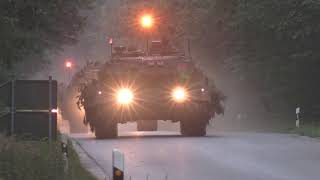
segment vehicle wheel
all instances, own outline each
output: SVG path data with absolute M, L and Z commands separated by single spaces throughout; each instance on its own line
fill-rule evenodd
M 95 135 L 97 139 L 105 139 L 116 138 L 118 134 L 117 123 L 116 121 L 109 119 L 99 119 L 100 122 L 98 122 L 94 129 L 95 129 Z
M 137 130 L 140 131 L 157 131 L 157 121 L 151 120 L 140 120 L 138 121 L 137 122 Z
M 205 136 L 206 134 L 206 127 L 208 122 L 210 118 L 210 115 L 208 111 L 206 110 L 208 109 L 207 106 L 205 106 L 199 105 L 194 111 L 187 113 L 186 112 L 187 116 L 180 121 L 180 130 L 182 135 L 187 136 Z
M 181 121 L 180 124 L 181 134 L 185 136 L 205 136 L 206 134 L 206 123 L 200 122 L 201 121 L 197 122 L 196 123 L 197 119 L 192 120 L 192 119 L 185 121 Z

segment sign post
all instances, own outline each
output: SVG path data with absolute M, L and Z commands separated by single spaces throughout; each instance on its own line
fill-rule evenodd
M 300 116 L 299 118 L 300 111 L 300 107 L 297 107 L 296 110 L 296 117 L 297 115 L 296 123 L 296 127 L 299 128 L 300 128 Z
M 15 113 L 16 109 L 15 108 L 15 82 L 14 78 L 11 82 L 11 115 L 10 128 L 11 126 L 10 131 L 10 135 L 13 136 L 14 134 L 15 117 Z
M 49 130 L 48 129 L 49 134 L 48 135 L 50 143 L 52 140 L 52 108 L 53 110 L 52 105 L 52 76 L 49 76 L 49 93 L 48 91 L 49 97 L 49 120 L 48 118 L 49 122 L 49 128 L 48 126 Z
M 13 78 L 12 80 L 4 84 L 0 85 L 0 99 L 4 104 L 6 106 L 10 107 L 10 111 L 6 112 L 6 114 L 0 117 L 0 129 L 1 133 L 8 132 L 8 135 L 26 135 L 30 136 L 34 138 L 41 138 L 48 137 L 49 141 L 56 139 L 57 117 L 57 82 L 50 77 L 49 80 L 17 80 Z
M 114 149 L 112 153 L 112 157 L 113 173 L 113 180 L 124 180 L 124 154 L 120 151 L 116 149 Z

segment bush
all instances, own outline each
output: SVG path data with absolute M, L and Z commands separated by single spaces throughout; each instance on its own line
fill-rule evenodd
M 303 124 L 299 127 L 301 128 L 297 128 L 293 130 L 293 133 L 296 133 L 300 135 L 314 137 L 320 137 L 320 124 L 316 123 L 310 123 L 308 124 Z

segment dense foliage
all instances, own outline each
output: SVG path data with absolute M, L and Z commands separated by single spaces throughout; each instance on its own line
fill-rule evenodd
M 293 109 L 297 106 L 301 106 L 305 109 L 310 109 L 318 104 L 320 86 L 318 83 L 320 75 L 318 68 L 320 64 L 320 53 L 318 49 L 320 37 L 320 24 L 318 20 L 320 16 L 320 0 L 314 0 L 202 0 L 159 0 L 155 1 L 123 1 L 123 12 L 136 13 L 140 7 L 146 7 L 157 13 L 162 26 L 169 27 L 171 39 L 182 39 L 189 38 L 195 41 L 202 42 L 202 47 L 208 47 L 212 57 L 216 62 L 221 64 L 231 72 L 236 73 L 242 78 L 247 80 L 258 92 L 266 110 L 270 112 L 285 112 L 289 109 Z M 122 23 L 126 25 L 131 23 Z
M 27 62 L 24 71 L 32 71 L 38 69 L 43 63 L 47 63 L 48 59 L 46 55 L 51 52 L 55 53 L 62 49 L 64 45 L 74 44 L 77 40 L 78 33 L 83 28 L 85 21 L 85 17 L 80 16 L 79 11 L 90 6 L 90 1 L 82 0 L 67 0 L 69 1 L 53 0 L 46 1 L 40 0 L 0 0 L 0 65 L 2 71 L 13 68 L 16 63 Z
M 273 112 L 277 111 L 284 112 L 297 106 L 302 106 L 304 110 L 317 106 L 320 95 L 316 92 L 320 90 L 318 83 L 320 72 L 318 68 L 320 64 L 318 47 L 320 38 L 320 24 L 318 20 L 320 16 L 320 0 L 314 0 L 180 0 L 113 0 L 100 14 L 105 17 L 97 21 L 113 31 L 112 36 L 131 38 L 136 37 L 134 41 L 145 44 L 140 38 L 144 36 L 146 32 L 137 30 L 138 17 L 144 9 L 156 14 L 157 19 L 156 26 L 151 35 L 161 37 L 166 36 L 172 40 L 178 45 L 187 38 L 195 42 L 201 42 L 201 46 L 208 48 L 208 53 L 215 64 L 220 64 L 229 71 L 248 81 L 258 93 L 267 111 Z M 5 73 L 4 69 L 10 68 L 18 61 L 30 62 L 26 70 L 38 67 L 47 59 L 43 56 L 49 52 L 58 51 L 66 44 L 76 43 L 77 35 L 84 25 L 84 17 L 79 15 L 79 9 L 87 7 L 90 1 L 80 0 L 52 0 L 48 1 L 36 0 L 25 1 L 21 0 L 1 0 L 0 5 L 0 62 L 1 66 L 0 77 Z M 107 34 L 101 33 L 104 37 L 99 36 L 102 44 Z M 107 24 L 103 24 L 104 18 L 109 19 Z M 83 45 L 87 50 L 89 45 Z

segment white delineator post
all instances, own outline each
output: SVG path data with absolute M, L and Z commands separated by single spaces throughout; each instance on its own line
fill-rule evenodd
M 300 126 L 300 116 L 299 118 L 300 111 L 300 107 L 297 107 L 296 110 L 296 117 L 297 115 L 296 123 L 296 127 L 299 128 Z
M 120 151 L 116 149 L 114 149 L 112 153 L 112 158 L 113 174 L 113 180 L 124 180 L 124 154 Z
M 63 142 L 61 144 L 61 148 L 63 156 L 64 162 L 65 162 L 64 167 L 64 171 L 66 175 L 68 172 L 69 167 L 68 158 L 68 148 L 67 143 Z

